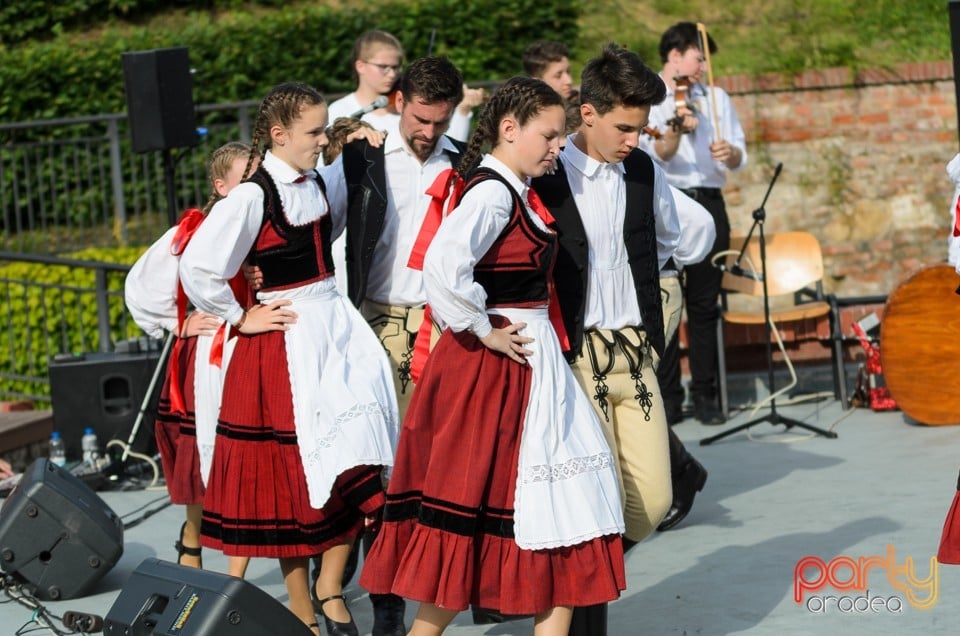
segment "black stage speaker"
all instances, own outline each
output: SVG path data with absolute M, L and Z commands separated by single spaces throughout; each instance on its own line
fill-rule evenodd
M 97 434 L 101 448 L 111 439 L 127 440 L 160 359 L 161 351 L 138 351 L 134 352 L 91 353 L 60 355 L 51 360 L 48 367 L 54 427 L 64 439 L 68 460 L 81 460 L 81 438 L 86 427 L 92 427 Z M 152 423 L 163 381 L 162 368 L 147 413 L 134 444 L 134 449 L 151 455 L 155 447 Z
M 62 600 L 80 596 L 109 571 L 118 561 L 123 551 L 123 524 L 117 515 L 91 490 L 75 476 L 45 459 L 40 457 L 27 468 L 17 487 L 10 494 L 0 510 L 0 568 L 23 581 L 36 597 L 45 600 Z
M 243 579 L 150 558 L 140 564 L 126 583 L 104 620 L 104 634 L 118 636 L 260 636 L 273 634 L 287 636 L 309 636 L 311 632 L 302 621 L 271 596 Z
M 134 152 L 141 153 L 150 151 L 193 146 L 198 144 L 188 51 L 186 47 L 126 52 L 121 55 L 128 113 Z

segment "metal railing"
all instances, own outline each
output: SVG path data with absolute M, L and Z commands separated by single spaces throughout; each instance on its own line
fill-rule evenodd
M 0 124 L 0 249 L 21 252 L 56 253 L 95 246 L 102 247 L 151 243 L 169 226 L 161 152 L 138 154 L 132 151 L 126 113 Z M 178 150 L 175 187 L 178 210 L 201 205 L 208 199 L 207 161 L 213 149 L 230 140 L 250 140 L 252 115 L 257 107 L 256 101 L 197 106 L 198 145 Z
M 126 310 L 123 294 L 123 284 L 129 265 L 16 253 L 1 251 L 0 260 L 0 311 L 5 316 L 0 347 L 0 400 L 30 400 L 42 402 L 49 400 L 48 365 L 59 354 L 98 351 L 113 351 L 116 343 L 143 335 Z

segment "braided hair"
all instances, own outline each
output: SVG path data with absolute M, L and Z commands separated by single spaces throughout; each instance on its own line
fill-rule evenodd
M 231 141 L 217 148 L 211 155 L 208 165 L 208 178 L 211 188 L 211 195 L 202 210 L 203 214 L 207 214 L 217 202 L 223 198 L 216 190 L 215 181 L 219 179 L 225 179 L 237 158 L 249 157 L 251 150 L 251 145 L 236 141 Z M 245 172 L 242 178 L 249 176 Z M 246 169 L 250 169 L 248 164 Z
M 522 127 L 547 107 L 564 105 L 563 97 L 542 80 L 517 76 L 508 80 L 495 91 L 479 115 L 476 128 L 460 160 L 460 173 L 466 175 L 475 168 L 485 147 L 496 148 L 499 142 L 499 128 L 502 118 L 512 115 Z
M 314 88 L 302 82 L 288 82 L 276 86 L 265 96 L 260 105 L 255 125 L 249 158 L 243 174 L 248 175 L 256 157 L 262 160 L 266 150 L 271 148 L 272 144 L 270 129 L 275 125 L 290 127 L 300 116 L 301 109 L 306 106 L 321 105 L 325 103 L 323 96 Z

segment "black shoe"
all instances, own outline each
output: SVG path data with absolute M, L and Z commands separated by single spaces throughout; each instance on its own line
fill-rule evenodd
M 405 636 L 407 632 L 404 622 L 405 602 L 402 597 L 392 594 L 369 594 L 373 609 L 374 621 L 372 636 Z
M 349 622 L 337 622 L 327 617 L 323 610 L 323 605 L 328 602 L 334 600 L 342 600 L 346 606 L 346 599 L 342 594 L 334 595 L 319 600 L 316 595 L 315 586 L 311 588 L 311 598 L 315 612 L 323 618 L 327 636 L 359 636 L 359 631 L 353 619 L 352 613 Z M 349 614 L 349 608 L 347 610 Z
M 498 610 L 482 608 L 473 605 L 472 610 L 472 617 L 474 625 L 493 624 L 497 624 L 511 621 L 528 619 L 532 615 L 522 615 L 504 614 Z
M 174 546 L 177 551 L 177 564 L 182 565 L 181 560 L 184 555 L 201 559 L 197 567 L 202 569 L 202 547 L 188 547 L 183 544 L 183 539 L 186 523 L 185 521 L 181 527 L 179 537 Z
M 726 419 L 717 406 L 715 398 L 710 398 L 698 396 L 694 396 L 694 417 L 704 425 L 719 425 L 725 423 Z
M 696 460 L 691 457 L 673 482 L 673 503 L 667 514 L 656 529 L 661 532 L 671 529 L 680 523 L 688 514 L 691 510 L 696 493 L 703 489 L 708 474 L 705 468 Z

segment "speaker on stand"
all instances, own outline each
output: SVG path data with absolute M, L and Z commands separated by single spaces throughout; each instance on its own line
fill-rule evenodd
M 171 149 L 195 146 L 200 141 L 197 133 L 192 91 L 193 85 L 187 47 L 124 52 L 121 56 L 133 152 L 142 153 L 158 150 L 162 151 L 167 199 L 169 225 L 175 225 L 179 212 L 176 200 L 175 181 L 175 166 L 177 158 L 172 155 Z

